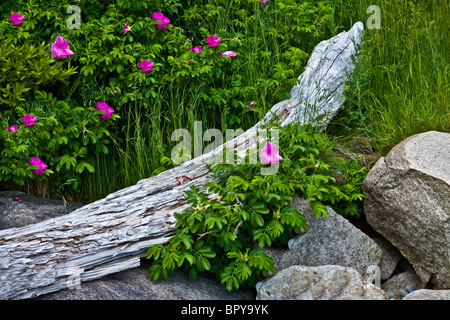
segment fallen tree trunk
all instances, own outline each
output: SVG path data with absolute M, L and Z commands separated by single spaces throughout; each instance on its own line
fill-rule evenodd
M 351 70 L 353 54 L 361 40 L 363 25 L 359 22 L 348 32 L 344 32 L 318 45 L 313 52 L 305 70 L 299 78 L 300 83 L 291 90 L 291 98 L 275 105 L 261 121 L 241 135 L 210 152 L 153 177 L 140 181 L 135 185 L 109 195 L 105 198 L 85 206 L 69 214 L 24 227 L 4 230 L 0 230 L 0 299 L 26 299 L 68 288 L 77 288 L 81 282 L 97 279 L 106 275 L 139 266 L 140 258 L 150 245 L 166 242 L 173 232 L 176 221 L 173 216 L 173 212 L 181 212 L 188 208 L 185 198 L 185 191 L 192 185 L 200 188 L 206 183 L 215 179 L 211 172 L 207 170 L 206 163 L 214 158 L 225 148 L 229 150 L 237 150 L 239 155 L 244 155 L 247 149 L 256 150 L 258 129 L 274 117 L 283 125 L 295 122 L 310 123 L 316 120 L 318 125 L 325 126 L 343 103 L 343 85 Z M 189 174 L 193 179 L 185 180 L 182 184 L 175 178 Z

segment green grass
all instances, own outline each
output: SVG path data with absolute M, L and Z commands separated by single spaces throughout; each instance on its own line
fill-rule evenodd
M 258 63 L 252 64 L 250 60 L 233 74 L 241 79 L 241 88 L 256 86 L 251 100 L 255 101 L 256 108 L 225 106 L 220 109 L 220 113 L 212 113 L 203 107 L 202 93 L 208 89 L 202 84 L 196 85 L 189 82 L 183 83 L 175 82 L 159 89 L 157 102 L 149 108 L 142 107 L 142 101 L 133 101 L 121 113 L 123 119 L 121 131 L 116 136 L 121 138 L 113 142 L 107 155 L 97 154 L 98 166 L 94 174 L 85 175 L 85 185 L 78 195 L 81 200 L 90 202 L 103 197 L 111 193 L 134 184 L 140 180 L 150 177 L 168 166 L 159 161 L 164 157 L 170 157 L 172 149 L 178 142 L 169 141 L 172 133 L 175 129 L 186 129 L 193 132 L 194 121 L 202 121 L 203 131 L 212 128 L 218 129 L 225 133 L 227 128 L 246 130 L 258 122 L 275 103 L 281 101 L 276 97 L 281 91 L 285 97 L 291 89 L 279 87 L 275 90 L 265 87 L 259 79 L 274 79 L 274 65 L 282 59 L 282 55 L 290 45 L 288 40 L 280 41 L 284 35 L 280 31 L 286 21 L 272 21 L 261 15 L 253 21 L 243 19 L 245 25 L 238 28 L 232 24 L 228 13 L 218 15 L 213 19 L 204 22 L 207 30 L 227 30 L 227 33 L 236 34 L 245 39 L 251 39 L 251 43 L 246 43 L 247 53 L 256 55 L 260 50 L 272 53 Z M 329 27 L 316 21 L 317 33 L 317 43 L 330 36 Z M 302 44 L 302 49 L 310 53 L 316 44 L 309 41 Z M 231 84 L 222 82 L 218 79 L 216 89 L 229 89 Z M 306 59 L 299 61 L 296 67 L 299 74 L 292 76 L 297 78 L 303 69 Z M 195 25 L 191 25 L 186 21 L 186 29 L 195 29 Z M 91 97 L 87 95 L 81 99 L 89 101 Z M 194 43 L 200 43 L 205 39 L 197 39 Z M 255 10 L 260 5 L 255 2 Z M 204 142 L 204 147 L 211 142 Z M 261 36 L 255 38 L 255 33 Z M 140 90 L 138 84 L 135 90 Z
M 355 137 L 366 137 L 370 142 L 374 151 L 381 155 L 385 155 L 397 144 L 409 136 L 430 130 L 450 132 L 450 56 L 449 45 L 450 35 L 448 27 L 449 15 L 449 3 L 445 1 L 424 1 L 385 0 L 381 1 L 344 1 L 348 4 L 344 7 L 341 1 L 335 1 L 335 18 L 345 23 L 358 19 L 364 23 L 370 15 L 364 11 L 371 4 L 377 4 L 381 10 L 381 29 L 366 29 L 358 65 L 353 74 L 353 79 L 347 92 L 348 101 L 345 107 L 329 127 L 328 133 L 335 136 L 337 140 L 350 146 Z M 358 8 L 353 13 L 348 7 Z
M 365 11 L 372 4 L 378 5 L 381 10 L 381 29 L 366 29 L 364 40 L 352 78 L 346 91 L 347 102 L 326 130 L 342 155 L 350 157 L 364 157 L 368 165 L 408 136 L 430 130 L 450 132 L 450 101 L 449 60 L 448 3 L 444 1 L 419 1 L 391 0 L 372 1 L 356 0 L 328 0 L 327 4 L 333 8 L 334 14 L 323 37 L 329 38 L 338 33 L 347 30 L 358 20 L 365 24 L 371 14 Z M 171 148 L 178 142 L 169 142 L 172 131 L 181 128 L 192 130 L 194 121 L 203 121 L 203 129 L 217 128 L 223 131 L 228 127 L 247 129 L 258 121 L 273 105 L 273 93 L 269 90 L 254 98 L 258 103 L 258 109 L 242 111 L 226 108 L 213 117 L 202 109 L 201 96 L 203 87 L 177 83 L 166 87 L 160 93 L 161 99 L 150 109 L 141 108 L 139 100 L 129 105 L 124 113 L 126 117 L 122 130 L 123 141 L 115 141 L 108 155 L 98 155 L 96 173 L 88 175 L 79 198 L 93 201 L 150 176 L 163 166 L 159 160 L 164 156 L 170 156 Z M 243 86 L 259 78 L 267 78 L 273 63 L 279 59 L 283 51 L 282 45 L 270 32 L 263 32 L 259 41 L 254 43 L 254 47 L 262 46 L 273 55 L 262 64 L 251 66 L 239 71 L 246 81 Z M 212 21 L 211 29 L 234 28 L 223 15 Z M 269 31 L 271 22 L 261 19 L 246 27 L 249 34 L 256 28 Z M 314 44 L 309 44 L 308 53 L 312 51 Z

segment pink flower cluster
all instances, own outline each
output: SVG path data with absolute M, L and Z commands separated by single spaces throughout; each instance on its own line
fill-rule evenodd
M 17 125 L 13 125 L 9 127 L 6 127 L 6 129 L 12 132 L 16 132 L 18 128 L 18 127 Z
M 220 37 L 214 36 L 216 35 L 211 35 L 212 36 L 208 36 L 206 39 L 207 44 L 212 48 L 214 48 L 218 46 L 221 41 Z
M 28 127 L 32 127 L 35 123 L 37 121 L 37 117 L 36 116 L 32 116 L 30 113 L 29 115 L 25 115 L 22 119 L 24 124 Z
M 63 38 L 59 35 L 53 44 L 51 46 L 51 54 L 56 58 L 64 59 L 74 54 L 74 53 L 70 48 L 67 40 Z M 269 161 L 279 161 L 283 159 L 278 154 L 277 146 L 271 146 L 270 141 L 261 152 L 261 158 L 264 163 L 273 163 Z M 160 29 L 166 29 L 170 21 L 162 12 L 153 12 L 152 19 L 160 23 L 155 26 Z M 106 102 L 98 102 L 96 108 L 97 110 L 106 112 L 98 115 L 104 119 L 109 119 L 114 111 Z M 47 166 L 42 160 L 37 157 L 31 157 L 28 163 L 32 166 L 36 166 L 39 168 L 32 171 L 38 174 L 43 174 Z M 221 41 L 220 37 L 214 35 L 210 35 L 206 39 L 207 44 L 212 48 L 216 48 Z M 26 127 L 31 127 L 37 122 L 37 117 L 29 114 L 21 118 Z M 17 13 L 13 13 L 10 17 L 11 22 L 16 26 L 21 25 L 25 18 L 24 15 Z M 147 60 L 140 61 L 141 70 L 146 73 L 150 72 L 154 66 L 154 62 Z M 218 54 L 230 57 L 234 57 L 238 55 L 233 51 L 225 51 Z M 12 125 L 6 128 L 7 130 L 14 133 L 18 130 L 18 125 Z M 202 48 L 200 45 L 189 49 L 197 54 L 201 52 Z M 126 22 L 123 29 L 124 34 L 131 30 L 131 26 Z M 265 4 L 268 0 L 261 0 L 261 4 Z M 248 106 L 253 108 L 253 102 Z M 116 95 L 118 91 L 114 90 L 114 95 Z
M 31 157 L 29 160 L 29 164 L 32 166 L 38 166 L 38 169 L 33 169 L 33 172 L 37 174 L 44 174 L 44 170 L 47 168 L 47 164 L 46 164 L 38 157 Z
M 38 169 L 33 169 L 33 171 L 37 174 L 43 174 L 45 169 L 47 168 L 47 165 L 43 162 L 37 157 L 31 157 L 28 163 L 32 166 L 37 166 L 40 168 Z M 26 127 L 32 127 L 36 122 L 37 121 L 37 117 L 30 114 L 23 116 L 22 120 Z M 5 128 L 9 131 L 15 133 L 18 129 L 18 125 L 12 125 L 10 126 Z
M 10 17 L 11 22 L 16 26 L 22 25 L 21 24 L 24 20 L 25 16 L 18 13 L 12 13 Z
M 201 46 L 197 46 L 193 47 L 192 49 L 192 47 L 189 49 L 195 53 L 197 53 L 197 54 L 201 52 L 202 48 Z
M 237 54 L 233 51 L 227 51 L 223 53 L 221 52 L 218 53 L 221 55 L 223 55 L 229 57 L 235 57 Z
M 221 38 L 217 36 L 213 35 L 211 35 L 206 38 L 206 39 L 207 44 L 212 48 L 216 48 L 220 43 L 221 42 Z M 233 57 L 237 56 L 237 53 L 233 51 L 226 51 L 224 52 L 219 52 L 220 55 L 223 55 L 229 57 Z M 197 46 L 192 48 L 189 49 L 197 54 L 201 52 L 202 48 L 201 46 Z
M 166 29 L 168 24 L 170 23 L 170 20 L 166 17 L 165 17 L 163 13 L 159 12 L 153 12 L 152 19 L 155 21 L 160 21 L 160 24 L 157 24 L 156 27 L 160 29 Z
M 146 73 L 150 72 L 153 67 L 154 67 L 154 63 L 152 61 L 144 60 L 140 62 L 140 67 L 143 72 Z
M 107 119 L 111 118 L 111 114 L 115 111 L 109 106 L 108 106 L 106 102 L 98 102 L 97 105 L 96 109 L 100 111 L 105 111 L 105 114 L 99 114 L 100 117 L 106 119 Z
M 129 31 L 131 30 L 131 25 L 130 27 L 128 23 L 125 23 L 123 31 L 124 35 L 125 34 Z
M 269 141 L 268 141 L 266 145 L 261 151 L 260 156 L 261 162 L 267 164 L 271 164 L 280 161 L 284 159 L 279 155 L 279 152 L 276 146 Z
M 60 36 L 58 36 L 58 37 L 51 47 L 51 51 L 52 55 L 56 58 L 66 58 L 69 56 L 74 54 L 69 48 L 68 41 Z

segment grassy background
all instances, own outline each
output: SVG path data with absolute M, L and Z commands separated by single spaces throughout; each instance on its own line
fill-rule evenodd
M 91 201 L 102 198 L 111 193 L 134 184 L 139 181 L 171 167 L 170 162 L 160 161 L 164 157 L 170 157 L 172 149 L 178 142 L 171 143 L 170 138 L 173 131 L 177 129 L 186 129 L 193 132 L 194 121 L 202 121 L 203 131 L 214 127 L 224 132 L 229 128 L 246 130 L 258 122 L 274 104 L 286 98 L 292 86 L 287 87 L 267 85 L 268 79 L 279 79 L 283 77 L 296 79 L 302 72 L 307 59 L 297 59 L 294 66 L 295 74 L 285 74 L 274 66 L 278 63 L 286 60 L 284 54 L 288 51 L 293 42 L 301 42 L 301 49 L 310 54 L 317 43 L 332 36 L 335 30 L 331 28 L 333 17 L 325 14 L 308 26 L 310 30 L 308 35 L 301 39 L 292 39 L 285 34 L 285 30 L 291 27 L 290 23 L 278 17 L 274 21 L 268 15 L 258 14 L 256 20 L 241 18 L 245 25 L 235 26 L 227 12 L 207 21 L 202 21 L 202 26 L 208 30 L 227 30 L 226 33 L 235 34 L 249 41 L 244 47 L 249 50 L 244 53 L 249 57 L 257 57 L 262 51 L 268 54 L 261 59 L 250 59 L 232 75 L 241 82 L 240 88 L 256 87 L 255 94 L 248 100 L 256 102 L 254 108 L 225 105 L 213 114 L 204 108 L 202 94 L 208 90 L 202 83 L 196 85 L 189 82 L 183 83 L 178 82 L 170 83 L 159 91 L 156 104 L 149 109 L 144 108 L 136 101 L 127 105 L 121 113 L 126 115 L 121 131 L 117 136 L 123 137 L 123 141 L 116 141 L 107 155 L 101 154 L 97 155 L 97 165 L 95 173 L 85 175 L 84 186 L 74 199 L 87 199 Z M 232 90 L 233 84 L 218 81 L 216 90 Z M 197 25 L 183 19 L 179 24 L 186 24 L 187 29 L 194 31 Z M 95 101 L 90 93 L 91 89 L 87 88 L 82 101 Z M 260 6 L 256 1 L 254 11 L 258 11 Z M 199 38 L 194 43 L 201 43 L 205 39 Z M 312 20 L 306 16 L 304 24 Z M 323 12 L 333 12 L 325 8 Z M 135 90 L 140 90 L 138 83 Z M 70 201 L 70 191 L 67 196 Z
M 379 156 L 388 154 L 391 148 L 409 136 L 431 130 L 450 132 L 450 61 L 449 42 L 450 38 L 449 23 L 449 1 L 426 1 L 385 0 L 381 1 L 332 1 L 335 9 L 335 27 L 346 26 L 357 20 L 365 23 L 370 15 L 365 12 L 369 5 L 376 4 L 381 10 L 381 29 L 366 29 L 364 41 L 357 66 L 347 92 L 348 102 L 327 130 L 334 137 L 339 145 L 359 153 L 375 153 Z
M 450 132 L 449 33 L 448 1 L 428 1 L 384 0 L 378 1 L 350 0 L 331 0 L 325 2 L 335 10 L 329 22 L 327 38 L 349 29 L 356 21 L 362 21 L 365 25 L 372 13 L 366 13 L 370 4 L 379 6 L 381 13 L 381 29 L 366 29 L 364 40 L 352 80 L 346 89 L 347 102 L 329 126 L 327 132 L 336 143 L 336 148 L 342 155 L 350 157 L 364 157 L 366 165 L 371 166 L 379 157 L 388 153 L 390 149 L 405 138 L 414 134 L 431 130 Z M 139 112 L 140 108 L 130 105 L 128 115 L 128 125 L 124 126 L 125 147 L 117 145 L 108 156 L 102 155 L 98 157 L 98 169 L 94 175 L 88 175 L 83 196 L 93 200 L 103 197 L 110 193 L 133 184 L 158 172 L 171 166 L 160 162 L 162 156 L 170 156 L 165 140 L 167 134 L 177 128 L 193 128 L 193 121 L 200 120 L 206 123 L 214 124 L 203 116 L 199 102 L 202 88 L 186 90 L 181 86 L 168 88 L 172 101 L 161 101 L 148 113 Z M 245 129 L 257 122 L 272 105 L 262 105 L 251 114 L 237 114 L 243 121 L 239 127 Z M 277 52 L 281 51 L 276 41 L 268 33 L 263 40 L 269 50 L 275 53 L 272 59 L 277 59 Z M 268 60 L 268 65 L 247 69 L 246 79 L 255 79 L 270 65 Z M 268 29 L 270 21 L 261 20 L 259 28 Z M 222 27 L 227 23 L 223 19 L 216 22 Z M 230 115 L 221 114 L 221 123 L 227 122 L 222 118 Z M 314 47 L 310 46 L 308 54 Z M 164 113 L 167 108 L 170 112 Z

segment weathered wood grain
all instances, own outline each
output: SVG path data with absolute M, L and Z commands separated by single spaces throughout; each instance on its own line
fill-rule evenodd
M 261 121 L 241 135 L 210 152 L 153 177 L 140 181 L 135 185 L 118 191 L 100 200 L 85 206 L 67 215 L 45 221 L 24 227 L 4 230 L 0 230 L 0 299 L 26 299 L 67 288 L 76 288 L 82 282 L 97 279 L 105 275 L 139 266 L 139 259 L 150 245 L 166 242 L 172 234 L 175 225 L 174 212 L 181 212 L 188 208 L 185 197 L 185 191 L 192 185 L 200 188 L 206 183 L 215 179 L 206 167 L 206 163 L 214 158 L 225 148 L 237 150 L 240 155 L 244 155 L 247 149 L 256 150 L 258 141 L 256 132 L 262 125 L 275 116 L 284 125 L 298 121 L 305 123 L 323 119 L 330 120 L 343 101 L 342 94 L 344 82 L 347 78 L 352 65 L 351 57 L 355 54 L 355 45 L 361 41 L 362 23 L 357 23 L 349 32 L 345 32 L 319 44 L 312 54 L 304 73 L 299 77 L 300 83 L 291 91 L 291 98 L 275 105 Z M 186 179 L 181 185 L 175 178 L 187 174 L 191 175 L 193 179 Z M 314 105 L 314 112 L 309 111 L 311 105 Z

